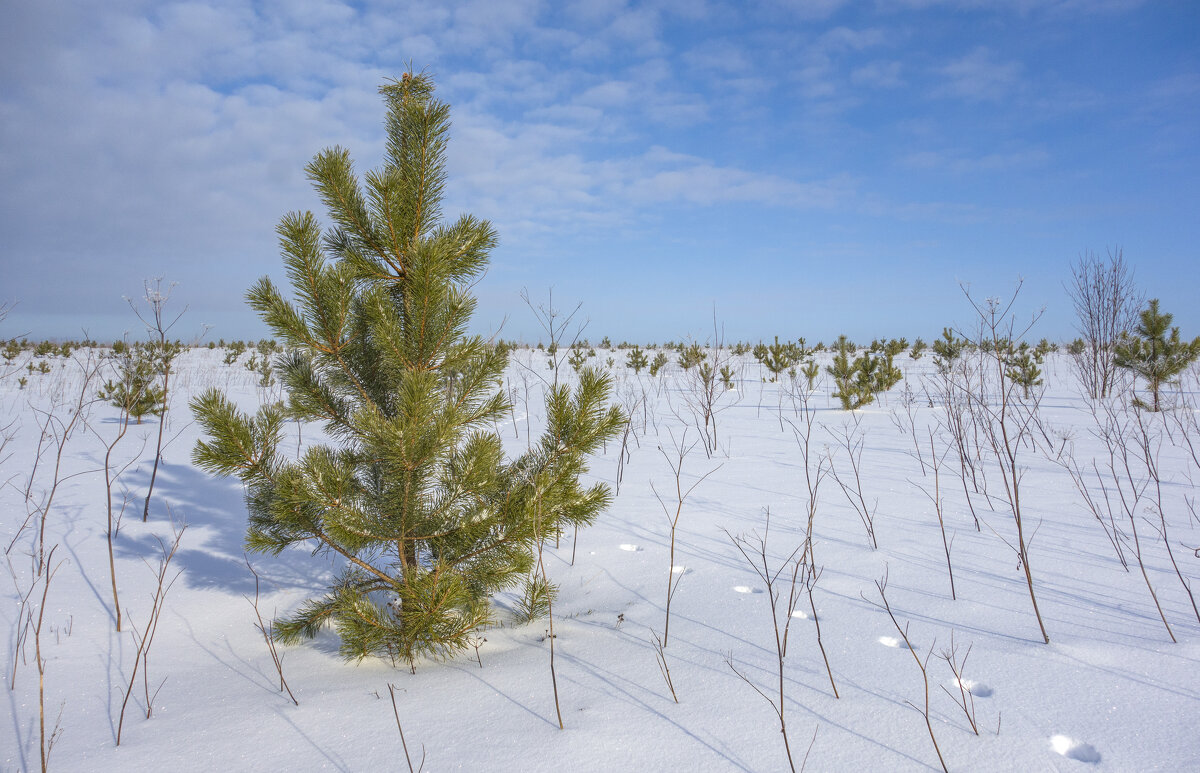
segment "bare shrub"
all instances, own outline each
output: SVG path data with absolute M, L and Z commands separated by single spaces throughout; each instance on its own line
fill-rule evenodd
M 133 666 L 120 709 L 115 745 L 120 746 L 125 712 L 137 682 L 137 675 L 141 671 L 147 720 L 152 716 L 153 701 L 165 680 L 160 683 L 152 695 L 149 689 L 149 656 L 167 594 L 181 572 L 176 574 L 168 581 L 170 565 L 177 552 L 186 527 L 186 523 L 178 528 L 172 523 L 174 541 L 168 543 L 156 536 L 161 552 L 155 572 L 156 586 L 145 625 L 140 631 L 131 621 L 131 632 L 136 648 Z
M 815 407 L 811 403 L 812 393 L 805 392 L 798 395 L 796 423 L 789 420 L 797 446 L 801 454 L 805 477 L 806 495 L 806 518 L 804 552 L 806 561 L 811 568 L 817 566 L 814 553 L 814 536 L 815 518 L 818 507 L 820 486 L 831 470 L 828 454 L 820 452 L 813 447 L 813 433 L 817 424 Z
M 1172 642 L 1177 641 L 1163 610 L 1145 565 L 1143 544 L 1138 530 L 1139 510 L 1151 504 L 1154 494 L 1148 492 L 1152 479 L 1145 473 L 1147 456 L 1138 456 L 1149 450 L 1148 439 L 1146 449 L 1140 448 L 1137 411 L 1129 408 L 1122 408 L 1105 401 L 1093 405 L 1093 414 L 1096 424 L 1094 431 L 1105 447 L 1106 458 L 1102 461 L 1103 475 L 1099 466 L 1096 467 L 1097 482 L 1106 510 L 1120 512 L 1129 528 L 1127 541 L 1157 611 Z M 1162 530 L 1165 535 L 1165 519 Z
M 927 668 L 928 662 L 933 651 L 933 644 L 923 660 L 916 652 L 907 634 L 908 630 L 908 625 L 901 626 L 892 611 L 886 596 L 886 589 L 888 578 L 886 572 L 882 579 L 874 581 L 880 597 L 880 602 L 873 602 L 863 597 L 867 601 L 884 610 L 904 642 L 905 647 L 913 657 L 922 675 L 924 690 L 924 701 L 922 706 L 917 706 L 909 701 L 905 702 L 922 714 L 927 730 L 943 771 L 948 773 L 948 769 L 944 760 L 934 733 L 930 719 L 930 700 L 929 677 Z
M 673 473 L 675 488 L 675 506 L 673 515 L 651 480 L 651 488 L 663 511 L 669 526 L 669 549 L 668 576 L 665 611 L 665 622 L 662 643 L 664 647 L 669 643 L 669 628 L 671 603 L 684 573 L 675 571 L 675 551 L 677 527 L 681 516 L 683 504 L 697 486 L 719 469 L 720 465 L 701 476 L 685 491 L 682 487 L 683 464 L 697 443 L 686 444 L 686 428 L 677 443 L 671 433 L 673 455 L 668 453 L 661 445 L 659 449 Z
M 167 335 L 187 310 L 186 306 L 169 322 L 165 311 L 175 284 L 170 282 L 164 290 L 162 276 L 151 280 L 144 280 L 144 298 L 149 308 L 143 313 L 130 299 L 126 299 L 135 314 L 144 325 L 151 338 L 152 353 L 156 367 L 163 376 L 162 401 L 155 455 L 143 511 L 143 523 L 148 519 L 150 504 L 163 449 L 163 435 L 169 411 L 171 365 L 178 351 Z
M 970 727 L 975 735 L 979 735 L 974 702 L 969 682 L 965 680 L 964 672 L 972 647 L 968 646 L 965 652 L 959 657 L 959 650 L 952 631 L 950 647 L 942 651 L 939 655 L 941 659 L 945 660 L 954 677 L 954 684 L 958 687 L 959 693 L 958 698 L 943 686 L 943 690 L 964 713 Z
M 665 655 L 665 641 L 659 637 L 656 632 L 652 632 L 652 637 L 651 642 L 655 652 L 658 666 L 663 677 L 669 689 L 675 703 L 679 703 Z
M 249 600 L 255 612 L 257 621 L 255 625 L 263 636 L 279 678 L 280 692 L 286 691 L 293 703 L 298 706 L 298 701 L 287 684 L 282 669 L 282 656 L 278 653 L 274 637 L 273 623 L 265 622 L 259 609 L 260 587 L 260 578 L 248 559 L 244 556 L 245 563 L 255 580 L 255 592 L 253 600 Z
M 927 428 L 930 460 L 929 467 L 933 474 L 933 487 L 932 494 L 925 486 L 913 483 L 931 500 L 938 520 L 947 566 L 952 600 L 956 600 L 956 593 L 951 556 L 951 549 L 954 538 L 948 538 L 943 510 L 943 502 L 940 483 L 941 479 L 941 469 L 945 460 L 951 449 L 947 446 L 939 455 L 935 443 L 935 434 L 932 428 Z
M 395 718 L 402 743 L 402 747 L 404 752 L 407 765 L 410 773 L 420 773 L 423 769 L 426 757 L 426 753 L 424 745 L 422 743 L 422 755 L 419 767 L 414 770 L 412 760 L 408 750 L 402 727 L 395 696 L 396 687 L 392 684 L 388 682 L 388 687 Z
M 738 535 L 726 534 L 765 586 L 774 633 L 778 686 L 773 695 L 768 695 L 735 666 L 731 652 L 726 658 L 726 663 L 731 670 L 770 704 L 778 719 L 790 769 L 795 771 L 787 730 L 785 707 L 785 686 L 784 669 L 790 625 L 803 587 L 802 574 L 805 566 L 803 562 L 803 545 L 797 547 L 774 567 L 768 555 L 768 543 L 770 523 L 770 512 L 768 508 L 762 534 Z
M 830 471 L 836 481 L 863 524 L 873 550 L 879 548 L 875 532 L 874 518 L 878 507 L 878 499 L 868 506 L 863 489 L 862 456 L 865 445 L 865 433 L 861 427 L 862 414 L 854 414 L 851 419 L 843 424 L 840 434 L 826 428 L 845 452 L 853 476 L 848 484 L 838 472 L 831 456 L 830 461 Z
M 1038 423 L 1039 393 L 1033 393 L 1031 399 L 1026 399 L 1020 385 L 1009 376 L 1006 358 L 1013 342 L 1023 339 L 1040 317 L 1041 312 L 1036 312 L 1029 323 L 1018 328 L 1013 309 L 1022 288 L 1020 282 L 1008 300 L 992 297 L 978 303 L 964 286 L 963 291 L 977 315 L 977 329 L 973 342 L 979 361 L 978 380 L 952 384 L 955 390 L 969 396 L 968 408 L 973 426 L 982 438 L 982 444 L 999 474 L 1003 488 L 1004 503 L 1009 511 L 1016 531 L 1016 545 L 1006 542 L 1016 552 L 1044 643 L 1050 642 L 1038 605 L 1029 554 L 1029 538 L 1026 533 L 1025 513 L 1026 505 L 1021 498 L 1025 466 L 1022 455 L 1025 449 L 1034 447 L 1034 430 Z
M 1116 384 L 1115 347 L 1122 334 L 1132 328 L 1143 299 L 1134 284 L 1132 271 L 1124 261 L 1122 249 L 1118 247 L 1115 251 L 1109 249 L 1106 260 L 1090 250 L 1084 253 L 1072 268 L 1072 280 L 1065 286 L 1076 313 L 1076 325 L 1084 346 L 1072 354 L 1073 369 L 1090 397 L 1096 399 L 1109 397 Z

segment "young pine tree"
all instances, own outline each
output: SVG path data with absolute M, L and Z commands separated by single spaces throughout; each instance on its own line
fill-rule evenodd
M 108 380 L 98 392 L 98 397 L 121 409 L 125 422 L 132 416 L 139 425 L 147 414 L 162 416 L 165 390 L 156 384 L 158 374 L 153 353 L 149 347 L 138 344 L 133 346 L 123 345 L 118 353 L 115 347 L 112 357 L 117 369 L 117 378 Z
M 195 463 L 215 475 L 237 475 L 246 485 L 249 519 L 246 548 L 274 555 L 293 545 L 340 556 L 345 567 L 324 596 L 309 601 L 274 628 L 286 643 L 313 636 L 327 623 L 337 628 L 344 657 L 448 657 L 467 648 L 473 634 L 492 620 L 489 595 L 516 584 L 546 579 L 535 571 L 536 547 L 565 530 L 590 523 L 611 500 L 608 487 L 582 485 L 587 456 L 616 434 L 624 417 L 607 403 L 612 386 L 608 377 L 584 367 L 574 390 L 560 384 L 548 389 L 546 432 L 523 457 L 507 460 L 492 426 L 509 410 L 500 382 L 508 355 L 466 331 L 475 303 L 468 289 L 483 270 L 496 237 L 490 224 L 467 215 L 447 224 L 440 217 L 449 117 L 449 107 L 433 98 L 433 82 L 425 74 L 409 74 L 380 88 L 387 106 L 385 163 L 358 181 L 348 151 L 336 147 L 320 152 L 306 168 L 333 222 L 324 233 L 311 212 L 286 214 L 277 228 L 296 302 L 289 302 L 265 276 L 248 292 L 248 299 L 285 348 L 275 368 L 289 401 L 245 416 L 224 394 L 210 389 L 191 404 L 208 437 L 194 449 Z M 322 422 L 331 444 L 311 446 L 297 459 L 285 458 L 281 446 L 285 417 Z
M 640 374 L 640 371 L 648 366 L 649 362 L 647 357 L 643 350 L 639 347 L 635 346 L 628 354 L 626 363 L 628 367 L 634 370 L 635 374 Z
M 1162 387 L 1169 384 L 1200 356 L 1200 337 L 1188 343 L 1180 338 L 1179 328 L 1171 326 L 1173 314 L 1159 312 L 1159 299 L 1152 299 L 1147 308 L 1140 313 L 1140 318 L 1132 334 L 1125 334 L 1118 340 L 1113 359 L 1117 367 L 1131 371 L 1146 380 L 1153 399 L 1149 404 L 1136 396 L 1133 403 L 1136 407 L 1156 412 L 1161 409 L 1160 394 Z

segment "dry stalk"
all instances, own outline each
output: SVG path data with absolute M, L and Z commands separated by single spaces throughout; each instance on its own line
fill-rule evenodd
M 1143 502 L 1150 480 L 1137 472 L 1136 457 L 1130 450 L 1130 446 L 1136 446 L 1136 440 L 1129 436 L 1130 430 L 1127 422 L 1122 421 L 1111 404 L 1105 404 L 1103 418 L 1097 411 L 1092 412 L 1097 422 L 1096 433 L 1104 444 L 1107 455 L 1107 473 L 1113 484 L 1117 505 L 1128 522 L 1130 530 L 1131 551 L 1137 562 L 1148 591 L 1172 642 L 1177 641 L 1162 608 L 1145 566 L 1142 545 L 1137 527 L 1139 505 Z M 1109 491 L 1101 483 L 1107 507 L 1112 507 Z
M 426 757 L 426 751 L 423 743 L 422 745 L 422 757 L 419 767 L 414 771 L 413 764 L 407 746 L 398 712 L 398 709 L 395 696 L 395 686 L 388 682 L 388 687 L 392 705 L 406 760 L 410 773 L 420 773 L 423 769 Z
M 837 471 L 831 455 L 829 463 L 831 473 L 842 490 L 848 502 L 859 516 L 863 524 L 873 550 L 879 548 L 874 528 L 874 518 L 878 505 L 878 499 L 872 507 L 866 503 L 863 488 L 861 472 L 861 460 L 865 442 L 865 434 L 861 430 L 861 415 L 855 414 L 853 418 L 844 424 L 840 436 L 827 429 L 837 440 L 846 453 L 853 473 L 853 489 L 844 481 Z
M 663 647 L 669 643 L 669 628 L 671 603 L 683 576 L 682 571 L 675 577 L 675 551 L 677 527 L 680 519 L 683 505 L 690 494 L 708 477 L 720 469 L 721 465 L 709 471 L 695 481 L 685 492 L 682 488 L 682 469 L 687 456 L 694 448 L 697 443 L 686 444 L 687 428 L 677 443 L 668 429 L 672 441 L 673 457 L 660 444 L 659 449 L 673 473 L 676 491 L 675 510 L 673 516 L 651 480 L 650 485 L 655 496 L 662 508 L 670 528 L 669 554 Z
M 774 631 L 778 686 L 776 696 L 768 695 L 735 666 L 731 651 L 726 658 L 727 666 L 770 704 L 778 719 L 790 770 L 795 771 L 786 724 L 784 664 L 787 652 L 787 640 L 791 621 L 800 593 L 800 575 L 803 564 L 802 545 L 797 547 L 775 568 L 771 567 L 767 546 L 769 537 L 770 513 L 768 508 L 762 535 L 756 534 L 735 536 L 726 531 L 728 537 L 765 586 Z M 780 619 L 783 584 L 787 582 L 787 597 L 783 604 L 782 614 L 785 622 L 781 625 Z
M 943 686 L 942 688 L 946 693 L 964 713 L 969 724 L 975 735 L 979 735 L 975 714 L 974 697 L 970 690 L 964 682 L 963 675 L 967 660 L 971 651 L 971 645 L 959 660 L 958 649 L 952 631 L 950 647 L 942 651 L 938 657 L 946 661 L 954 676 L 955 682 L 959 689 L 959 697 L 955 697 L 952 693 Z
M 900 635 L 906 648 L 912 655 L 921 673 L 924 686 L 924 700 L 923 707 L 919 707 L 909 701 L 905 702 L 922 714 L 927 730 L 943 771 L 948 773 L 948 769 L 944 760 L 933 730 L 930 718 L 929 699 L 930 695 L 927 665 L 933 650 L 932 644 L 923 662 L 914 649 L 907 635 L 907 625 L 902 627 L 897 620 L 886 597 L 886 588 L 888 577 L 886 571 L 884 577 L 880 580 L 874 581 L 880 596 L 881 603 L 871 601 L 863 595 L 863 599 L 884 610 L 888 615 L 897 631 Z
M 1001 476 L 1005 499 L 1016 530 L 1018 563 L 1024 574 L 1031 603 L 1044 643 L 1050 641 L 1037 601 L 1029 553 L 1030 538 L 1026 537 L 1024 504 L 1021 498 L 1024 467 L 1019 454 L 1023 447 L 1033 445 L 1033 429 L 1037 421 L 1038 397 L 1028 400 L 1021 399 L 1022 391 L 1008 374 L 1004 354 L 1011 342 L 1023 339 L 1040 317 L 1041 312 L 1036 313 L 1029 324 L 1021 330 L 1016 329 L 1012 309 L 1021 289 L 1020 283 L 1007 302 L 990 297 L 980 306 L 964 286 L 964 293 L 977 314 L 979 327 L 975 340 L 980 359 L 979 384 L 963 383 L 956 385 L 967 394 L 973 427 L 981 434 Z M 994 384 L 995 394 L 988 394 L 988 383 Z
M 789 420 L 794 437 L 801 454 L 804 468 L 807 499 L 804 553 L 804 560 L 811 568 L 816 566 L 814 551 L 814 528 L 819 496 L 819 490 L 822 483 L 831 470 L 827 455 L 815 452 L 812 446 L 812 436 L 816 421 L 816 410 L 810 403 L 811 394 L 802 391 L 799 398 L 798 424 Z M 811 463 L 815 455 L 817 462 L 815 469 Z
M 813 592 L 823 570 L 813 570 L 809 567 L 805 567 L 803 583 L 809 600 L 811 613 L 816 633 L 817 642 L 825 665 L 835 699 L 840 699 L 827 654 L 823 644 L 819 617 L 816 610 Z
M 60 724 L 61 710 L 48 738 L 46 733 L 45 686 L 46 659 L 42 656 L 41 645 L 41 635 L 50 584 L 58 568 L 55 566 L 42 572 L 43 592 L 36 623 L 32 625 L 35 649 L 35 662 L 38 673 L 39 740 L 41 771 L 47 772 L 49 758 L 53 745 L 62 732 Z M 59 545 L 54 545 L 46 556 L 47 566 L 52 563 L 54 553 Z
M 917 487 L 932 501 L 939 524 L 947 566 L 952 600 L 956 600 L 956 592 L 951 557 L 952 538 L 948 538 L 946 528 L 942 506 L 942 500 L 940 488 L 940 471 L 946 455 L 951 451 L 948 446 L 941 455 L 937 454 L 934 441 L 934 434 L 931 427 L 928 431 L 930 454 L 930 461 L 929 466 L 933 473 L 934 485 L 932 494 L 922 486 Z
M 1160 535 L 1172 566 L 1189 600 L 1198 623 L 1200 623 L 1200 611 L 1188 580 L 1184 577 L 1175 558 L 1167 532 L 1166 505 L 1163 494 L 1162 477 L 1158 462 L 1163 437 L 1147 425 L 1147 418 L 1141 410 L 1131 409 L 1134 413 L 1136 429 L 1135 444 L 1150 483 L 1149 490 L 1150 501 L 1148 511 L 1157 515 L 1158 524 L 1150 523 Z
M 244 556 L 244 560 L 255 581 L 255 595 L 253 600 L 247 599 L 252 605 L 257 619 L 256 627 L 262 634 L 278 674 L 281 692 L 286 691 L 293 704 L 298 706 L 298 701 L 287 684 L 282 669 L 282 658 L 278 652 L 275 644 L 273 632 L 273 624 L 265 622 L 259 609 L 260 587 L 260 578 L 246 556 Z
M 136 644 L 135 661 L 120 709 L 116 740 L 116 746 L 120 745 L 126 709 L 134 688 L 140 667 L 143 679 L 147 719 L 152 715 L 152 701 L 165 680 L 161 683 L 152 696 L 149 691 L 148 662 L 150 651 L 167 593 L 181 573 L 177 573 L 168 583 L 166 579 L 172 559 L 175 557 L 182 537 L 187 528 L 186 524 L 174 531 L 174 538 L 169 547 L 160 537 L 156 537 L 159 543 L 161 553 L 155 573 L 156 589 L 151 602 L 151 610 L 142 633 L 131 623 L 132 628 L 131 633 Z
M 665 656 L 665 642 L 656 633 L 652 631 L 652 644 L 655 651 L 657 663 L 661 673 L 669 689 L 675 703 L 679 703 L 667 662 Z

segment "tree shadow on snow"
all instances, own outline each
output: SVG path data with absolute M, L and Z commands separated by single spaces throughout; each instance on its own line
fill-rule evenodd
M 241 484 L 237 480 L 214 478 L 188 464 L 163 463 L 159 465 L 148 525 L 157 527 L 147 530 L 136 517 L 142 508 L 129 512 L 116 543 L 119 556 L 127 558 L 142 558 L 154 564 L 162 554 L 156 534 L 169 544 L 170 533 L 161 530 L 168 516 L 178 524 L 187 523 L 187 531 L 172 562 L 172 567 L 182 569 L 181 581 L 191 588 L 218 590 L 241 596 L 254 596 L 255 578 L 246 565 L 245 540 L 247 513 Z M 317 593 L 326 591 L 328 575 L 337 569 L 336 562 L 298 547 L 285 550 L 277 556 L 251 554 L 249 559 L 260 576 L 260 593 L 289 589 Z M 146 491 L 150 471 L 144 466 L 129 481 L 134 491 Z

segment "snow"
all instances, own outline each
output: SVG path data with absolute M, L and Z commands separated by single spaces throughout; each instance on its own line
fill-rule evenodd
M 116 409 L 97 402 L 66 445 L 46 528 L 46 548 L 57 545 L 40 640 L 45 666 L 47 732 L 60 720 L 48 767 L 61 770 L 394 770 L 406 768 L 388 689 L 391 683 L 414 767 L 425 751 L 425 770 L 770 771 L 788 769 L 776 712 L 729 664 L 769 695 L 779 695 L 770 593 L 729 537 L 762 535 L 769 508 L 768 559 L 776 566 L 803 543 L 808 493 L 786 383 L 764 383 L 754 360 L 740 357 L 738 388 L 720 397 L 717 451 L 709 458 L 698 444 L 682 460 L 683 491 L 708 473 L 683 503 L 670 562 L 671 524 L 650 483 L 675 513 L 671 451 L 691 422 L 685 377 L 673 363 L 657 379 L 627 371 L 616 351 L 614 400 L 635 402 L 643 393 L 614 505 L 596 524 L 547 549 L 547 571 L 560 588 L 555 604 L 555 665 L 565 730 L 557 727 L 545 622 L 512 624 L 513 593 L 496 597 L 498 624 L 478 649 L 448 662 L 418 662 L 415 672 L 380 660 L 344 663 L 331 630 L 301 646 L 281 647 L 284 674 L 300 705 L 283 694 L 253 609 L 254 579 L 244 563 L 245 512 L 240 484 L 201 473 L 188 460 L 200 433 L 185 403 L 209 385 L 225 389 L 245 410 L 278 396 L 240 363 L 222 364 L 223 352 L 198 349 L 180 358 L 150 520 L 140 521 L 159 420 L 132 427 L 115 454 L 132 464 L 113 490 L 132 495 L 115 542 L 117 582 L 127 622 L 143 628 L 154 593 L 160 539 L 171 540 L 171 518 L 187 524 L 149 660 L 153 715 L 148 720 L 141 678 L 130 700 L 119 748 L 115 728 L 137 648 L 131 631 L 115 632 L 105 535 L 103 449 L 117 432 Z M 929 657 L 930 721 L 950 770 L 1200 770 L 1200 627 L 1147 511 L 1139 529 L 1147 572 L 1179 643 L 1171 643 L 1134 561 L 1127 572 L 1064 470 L 1039 450 L 1022 449 L 1022 493 L 1035 589 L 1051 642 L 1043 644 L 1015 552 L 1013 518 L 999 499 L 974 501 L 983 527 L 975 530 L 952 453 L 943 464 L 940 485 L 958 599 L 951 600 L 941 533 L 913 442 L 896 424 L 906 383 L 917 395 L 932 366 L 928 356 L 916 362 L 898 358 L 907 380 L 859 414 L 866 439 L 861 465 L 866 503 L 878 501 L 873 551 L 860 518 L 831 477 L 820 488 L 814 554 L 823 571 L 813 593 L 819 627 L 841 698 L 833 697 L 805 595 L 788 618 L 785 581 L 778 620 L 792 623 L 784 668 L 785 714 L 792 753 L 811 770 L 939 770 L 921 712 L 925 687 L 913 656 Z M 38 679 L 31 633 L 18 649 L 20 599 L 32 588 L 34 530 L 19 531 L 29 511 L 25 496 L 46 411 L 62 417 L 79 384 L 79 363 L 97 352 L 82 351 L 20 388 L 11 366 L 0 384 L 0 541 L 10 549 L 2 608 L 7 719 L 0 724 L 0 770 L 39 768 Z M 337 565 L 294 548 L 278 556 L 249 556 L 262 581 L 259 608 L 267 619 L 321 592 Z M 1186 509 L 1196 469 L 1188 455 L 1166 438 L 1160 453 L 1172 546 L 1185 578 L 1198 585 L 1200 529 Z M 1042 418 L 1073 439 L 1080 464 L 1102 455 L 1090 415 L 1062 354 L 1048 358 Z M 513 454 L 542 421 L 540 376 L 549 375 L 542 352 L 516 351 L 506 376 L 518 410 L 498 429 Z M 840 437 L 849 422 L 821 379 L 812 403 L 818 411 L 813 447 L 847 466 Z M 971 647 L 961 678 L 979 722 L 976 737 L 958 705 L 960 683 L 942 658 L 952 637 L 960 656 Z M 667 585 L 677 580 L 665 657 L 680 703 L 675 703 L 659 670 L 651 634 L 663 635 Z M 592 477 L 614 484 L 621 440 L 592 461 Z M 38 465 L 30 501 L 39 502 L 55 471 L 53 446 Z M 909 650 L 879 603 L 875 582 L 887 573 L 887 601 L 915 650 Z M 922 397 L 914 404 L 918 432 L 940 415 Z M 40 613 L 42 585 L 36 584 L 26 612 Z M 308 426 L 294 441 L 317 442 L 320 431 Z

